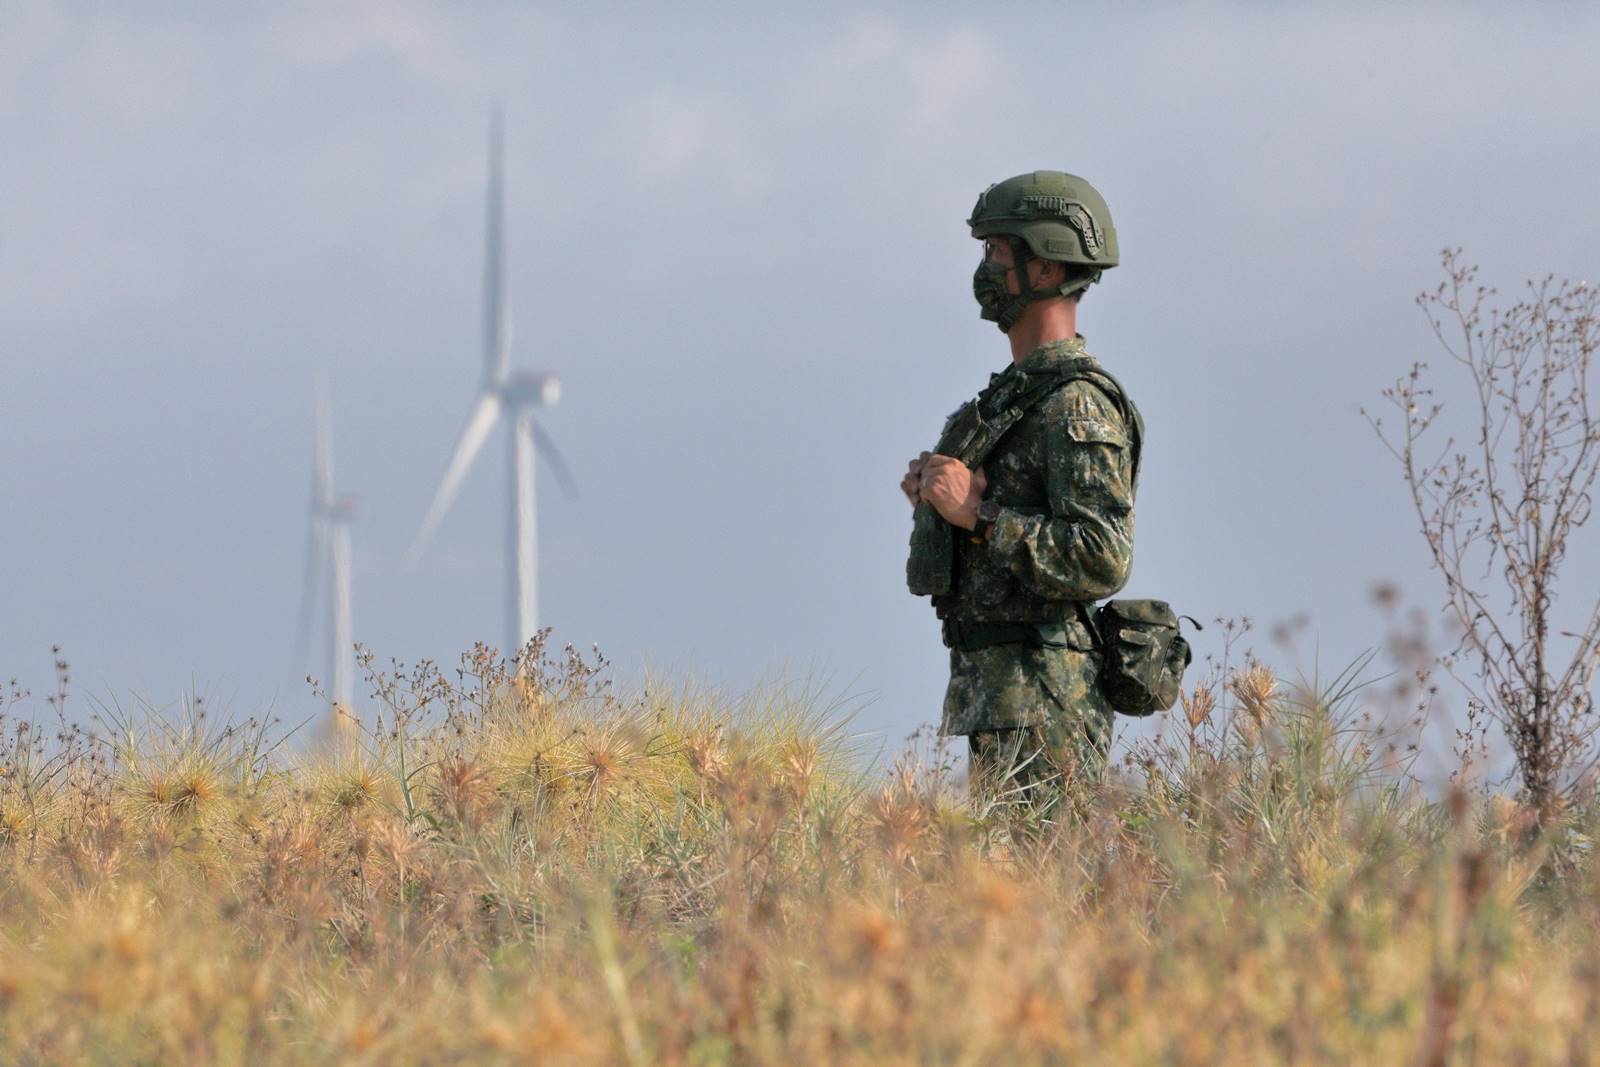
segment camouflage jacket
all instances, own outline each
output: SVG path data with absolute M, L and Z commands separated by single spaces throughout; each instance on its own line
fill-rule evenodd
M 939 617 L 968 621 L 1065 621 L 1070 648 L 1092 648 L 1085 604 L 1111 596 L 1124 586 L 1131 571 L 1135 477 L 1130 436 L 1117 406 L 1096 384 L 1078 379 L 1062 386 L 1030 410 L 994 448 L 982 465 L 989 482 L 984 499 L 998 502 L 1001 510 L 985 541 L 975 544 L 964 530 L 956 530 L 954 572 L 951 592 L 933 598 Z M 1041 369 L 1086 355 L 1081 337 L 1040 346 L 1020 362 L 993 376 L 986 392 L 1001 387 L 1012 372 Z

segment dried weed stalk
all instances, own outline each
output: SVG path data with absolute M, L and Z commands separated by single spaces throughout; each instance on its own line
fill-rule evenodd
M 1463 263 L 1458 249 L 1441 254 L 1446 280 L 1417 298 L 1444 349 L 1464 375 L 1471 399 L 1457 424 L 1439 443 L 1435 429 L 1445 411 L 1420 362 L 1383 394 L 1400 416 L 1396 429 L 1368 415 L 1376 433 L 1399 463 L 1430 553 L 1445 583 L 1447 605 L 1461 629 L 1461 641 L 1445 665 L 1466 685 L 1476 706 L 1500 724 L 1510 744 L 1523 791 L 1546 823 L 1589 786 L 1596 768 L 1594 677 L 1600 662 L 1600 593 L 1561 586 L 1560 578 L 1576 533 L 1589 520 L 1600 461 L 1600 410 L 1596 406 L 1596 351 L 1600 346 L 1600 291 L 1585 283 L 1543 278 L 1509 306 L 1492 306 L 1495 291 L 1477 283 L 1477 268 Z M 1576 599 L 1557 614 L 1560 593 Z

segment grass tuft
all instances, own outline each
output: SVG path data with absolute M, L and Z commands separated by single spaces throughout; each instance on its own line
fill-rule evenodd
M 735 701 L 688 686 L 615 694 L 597 657 L 547 655 L 538 643 L 514 665 L 478 648 L 448 673 L 430 663 L 371 674 L 383 715 L 377 725 L 291 751 L 269 725 L 216 726 L 194 700 L 172 714 L 143 705 L 104 709 L 95 731 L 20 729 L 21 700 L 0 703 L 0 1062 L 471 1063 L 1577 1063 L 1600 1046 L 1600 888 L 1591 847 L 1600 812 L 1580 808 L 1546 831 L 1515 798 L 1454 790 L 1435 798 L 1408 777 L 1390 737 L 1365 717 L 1357 670 L 1323 683 L 1287 684 L 1255 661 L 1184 694 L 1181 714 L 1096 785 L 1075 778 L 1063 803 L 1044 808 L 1002 794 L 973 803 L 940 753 L 909 752 L 885 772 L 867 772 L 840 713 L 815 687 L 774 685 Z

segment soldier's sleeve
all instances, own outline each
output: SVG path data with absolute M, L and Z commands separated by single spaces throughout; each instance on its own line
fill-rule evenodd
M 1113 595 L 1126 584 L 1132 563 L 1133 499 L 1131 443 L 1119 410 L 1098 388 L 1087 382 L 1076 380 L 1043 402 L 1034 440 L 1028 443 L 1044 464 L 1049 515 L 1031 515 L 1003 507 L 988 536 L 989 549 L 998 554 L 1017 578 L 1040 596 L 1089 602 Z

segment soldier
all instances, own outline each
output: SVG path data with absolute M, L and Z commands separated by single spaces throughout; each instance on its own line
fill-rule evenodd
M 915 594 L 931 595 L 950 654 L 951 673 L 940 734 L 968 736 L 971 781 L 1044 797 L 1043 784 L 1060 776 L 1097 775 L 1109 745 L 1113 712 L 1097 681 L 1101 658 L 1091 605 L 1123 588 L 1131 570 L 1134 497 L 1142 423 L 1120 387 L 1086 352 L 1076 318 L 1083 292 L 1119 261 L 1116 237 L 1105 201 L 1089 183 L 1065 172 L 1037 171 L 994 184 L 980 196 L 968 224 L 984 250 L 972 284 L 983 318 L 995 322 L 1009 341 L 1012 362 L 977 396 L 952 414 L 935 449 L 912 460 L 901 487 L 915 509 L 907 582 Z

